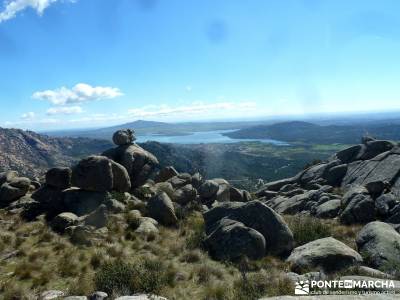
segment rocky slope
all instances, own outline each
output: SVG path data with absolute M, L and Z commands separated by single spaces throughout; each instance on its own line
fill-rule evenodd
M 0 128 L 0 171 L 10 170 L 17 170 L 20 174 L 32 177 L 38 176 L 44 174 L 47 169 L 56 166 L 70 166 L 77 161 L 79 157 L 83 157 L 95 153 L 100 153 L 112 145 L 107 141 L 82 138 L 55 138 L 35 133 L 31 131 L 25 131 L 18 129 L 8 129 Z
M 46 180 L 43 185 L 28 178 L 20 177 L 17 172 L 9 171 L 0 174 L 0 206 L 10 214 L 18 214 L 28 221 L 45 219 L 52 230 L 80 247 L 100 247 L 112 240 L 116 242 L 107 232 L 117 225 L 119 234 L 118 239 L 125 245 L 130 240 L 153 240 L 168 228 L 184 234 L 187 229 L 182 229 L 181 224 L 187 221 L 191 213 L 202 214 L 202 223 L 197 228 L 195 237 L 191 236 L 188 245 L 193 245 L 193 241 L 214 260 L 233 263 L 244 276 L 241 284 L 228 299 L 257 299 L 265 294 L 250 292 L 248 274 L 254 266 L 248 260 L 259 262 L 271 257 L 286 265 L 278 275 L 288 287 L 295 282 L 311 279 L 325 279 L 344 274 L 356 275 L 363 280 L 376 277 L 390 279 L 400 276 L 400 251 L 399 146 L 394 142 L 364 138 L 362 144 L 340 151 L 326 161 L 309 167 L 294 177 L 268 183 L 254 195 L 245 190 L 238 189 L 222 178 L 206 180 L 199 174 L 179 173 L 171 166 L 158 169 L 158 158 L 134 143 L 135 138 L 130 130 L 118 130 L 112 139 L 117 146 L 97 155 L 82 158 L 73 168 L 51 168 L 46 174 Z M 358 224 L 362 227 L 349 245 L 332 236 L 324 236 L 299 244 L 294 233 L 284 218 L 286 214 L 312 215 L 318 218 L 336 219 L 343 224 Z M 141 286 L 131 286 L 129 281 L 135 278 L 136 271 L 129 271 L 130 267 L 119 260 L 113 260 L 118 269 L 96 277 L 96 285 L 115 298 L 118 293 L 131 293 L 160 291 Z M 121 269 L 128 269 L 128 281 L 117 281 L 114 285 L 110 284 Z M 153 253 L 157 251 L 148 244 L 141 250 Z M 260 286 L 251 286 L 250 291 L 259 289 L 266 291 Z M 64 291 L 53 291 L 60 296 L 64 295 Z M 238 298 L 236 293 L 242 293 L 248 290 Z M 174 256 L 180 254 L 175 249 Z M 398 292 L 400 283 L 396 281 Z M 203 299 L 215 299 L 207 296 Z

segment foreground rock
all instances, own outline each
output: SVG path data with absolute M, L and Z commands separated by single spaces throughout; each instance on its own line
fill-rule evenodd
M 343 243 L 331 237 L 327 237 L 313 241 L 299 247 L 295 248 L 287 260 L 291 265 L 291 269 L 295 272 L 301 273 L 312 270 L 322 270 L 327 273 L 331 273 L 337 271 L 359 264 L 363 261 L 361 255 Z
M 242 223 L 225 218 L 215 224 L 216 228 L 206 239 L 205 244 L 209 251 L 211 256 L 218 260 L 230 260 L 232 261 L 240 258 L 244 256 L 254 259 L 259 259 L 266 255 L 266 244 L 264 236 L 254 229 L 247 227 Z
M 227 218 L 244 224 L 244 225 L 257 231 L 265 238 L 266 244 L 266 254 L 279 255 L 284 255 L 290 253 L 294 245 L 293 234 L 283 219 L 283 218 L 267 206 L 259 201 L 251 201 L 247 203 L 233 202 L 223 203 L 211 209 L 203 214 L 206 227 L 206 232 L 208 235 L 212 233 L 218 225 L 218 221 L 224 218 Z
M 178 220 L 175 214 L 173 203 L 166 193 L 161 192 L 156 195 L 152 197 L 149 201 L 147 205 L 149 216 L 153 218 L 162 224 L 168 226 L 176 224 Z
M 379 221 L 375 221 L 364 226 L 357 236 L 356 241 L 359 252 L 366 258 L 366 263 L 375 268 L 385 271 L 397 268 L 400 264 L 400 234 L 390 225 Z

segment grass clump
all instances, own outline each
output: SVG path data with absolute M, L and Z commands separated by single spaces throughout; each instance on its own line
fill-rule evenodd
M 332 236 L 331 227 L 320 219 L 308 216 L 287 216 L 286 219 L 288 223 L 289 227 L 293 233 L 296 246 L 299 246 L 315 240 L 327 237 Z
M 103 291 L 114 297 L 120 295 L 124 295 L 138 293 L 144 293 L 155 294 L 159 293 L 164 286 L 173 285 L 175 273 L 170 270 L 160 259 L 142 259 L 134 263 L 126 263 L 120 260 L 106 263 L 99 269 L 94 278 L 96 289 Z
M 234 299 L 241 300 L 255 300 L 261 298 L 265 296 L 270 296 L 287 295 L 292 294 L 294 289 L 293 284 L 289 278 L 280 274 L 273 272 L 269 273 L 264 271 L 245 274 L 239 279 L 235 281 L 233 285 L 233 289 Z
M 106 263 L 102 265 L 96 274 L 94 279 L 96 288 L 98 290 L 104 291 L 109 295 L 117 295 L 126 293 L 129 294 L 131 286 L 131 281 L 135 273 L 133 266 L 122 261 L 116 261 L 112 262 Z
M 190 250 L 193 250 L 199 248 L 203 248 L 203 242 L 206 236 L 205 231 L 205 229 L 204 220 L 202 216 L 198 214 L 191 214 L 185 221 L 183 225 L 182 234 L 185 234 L 187 236 L 186 241 L 186 248 Z

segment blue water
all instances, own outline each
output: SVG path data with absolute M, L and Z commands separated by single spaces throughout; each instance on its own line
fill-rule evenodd
M 145 135 L 137 136 L 137 142 L 142 143 L 140 142 L 155 141 L 164 143 L 187 144 L 226 143 L 233 143 L 255 141 L 277 145 L 284 146 L 289 144 L 285 142 L 269 139 L 232 139 L 229 137 L 222 135 L 224 133 L 231 132 L 235 130 L 218 130 L 216 131 L 211 131 L 195 132 L 191 134 L 187 135 L 168 136 L 160 135 Z

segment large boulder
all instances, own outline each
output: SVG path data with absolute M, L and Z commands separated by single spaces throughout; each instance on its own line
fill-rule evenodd
M 299 273 L 307 272 L 311 270 L 322 270 L 327 273 L 330 273 L 347 268 L 351 266 L 360 264 L 362 261 L 361 255 L 343 243 L 331 237 L 327 237 L 310 242 L 294 249 L 291 254 L 287 259 L 291 266 L 291 268 L 294 272 Z
M 250 193 L 249 192 L 245 190 L 241 190 L 234 187 L 230 187 L 230 201 L 237 202 L 246 202 L 251 201 L 252 198 Z
M 178 189 L 173 192 L 173 198 L 174 202 L 179 203 L 177 204 L 185 205 L 195 200 L 197 195 L 197 192 L 195 188 L 190 184 L 188 184 Z
M 106 226 L 108 219 L 107 209 L 105 205 L 103 204 L 102 204 L 95 210 L 81 219 L 85 225 L 95 226 L 93 227 L 100 228 Z
M 268 254 L 277 255 L 284 255 L 289 253 L 293 248 L 294 241 L 292 232 L 291 231 L 281 216 L 260 201 L 255 200 L 246 203 L 234 202 L 229 202 L 223 203 L 211 209 L 203 214 L 205 222 L 207 234 L 210 234 L 215 227 L 218 221 L 225 217 L 242 223 L 246 226 L 254 229 L 262 234 L 266 241 L 266 250 Z
M 133 131 L 129 129 L 122 129 L 124 130 L 119 130 L 114 133 L 112 138 L 114 143 L 119 146 L 122 145 L 128 145 L 133 143 L 136 139 L 136 138 Z
M 242 223 L 224 218 L 216 223 L 216 228 L 205 240 L 205 244 L 211 256 L 218 260 L 235 260 L 245 256 L 254 259 L 262 258 L 266 252 L 266 244 L 264 236 L 254 229 L 247 227 Z
M 29 178 L 23 177 L 15 177 L 8 181 L 8 182 L 11 186 L 22 190 L 26 192 L 24 193 L 28 192 L 31 185 L 31 181 Z
M 316 217 L 321 218 L 335 218 L 337 215 L 340 209 L 341 205 L 341 200 L 337 199 L 333 199 L 323 203 L 316 208 L 316 214 L 315 212 Z
M 42 211 L 46 213 L 49 219 L 51 219 L 56 216 L 56 215 L 65 211 L 62 191 L 58 188 L 47 185 L 44 185 L 33 193 L 31 197 L 39 203 L 42 209 Z
M 367 263 L 372 267 L 383 270 L 400 265 L 400 235 L 393 227 L 386 223 L 375 221 L 364 226 L 358 234 L 356 240 L 357 246 L 360 253 L 364 256 Z
M 158 165 L 158 161 L 156 157 L 136 144 L 132 143 L 134 144 L 122 145 L 116 148 L 109 149 L 102 154 L 125 167 L 130 177 L 131 183 L 131 187 L 134 188 L 138 187 L 144 184 L 150 177 L 155 169 Z
M 340 221 L 345 224 L 364 223 L 370 222 L 375 219 L 375 203 L 365 188 L 356 186 L 345 193 L 343 197 L 342 205 L 344 208 L 340 215 Z
M 53 168 L 48 170 L 46 173 L 46 184 L 49 186 L 55 187 L 61 189 L 66 189 L 70 187 L 71 186 L 71 182 L 72 170 L 69 168 L 64 168 L 56 167 L 58 168 Z
M 64 233 L 65 229 L 68 227 L 76 225 L 78 222 L 78 216 L 72 213 L 68 212 L 64 212 L 56 216 L 52 221 L 50 225 L 53 230 L 60 233 Z
M 363 152 L 359 154 L 359 159 L 363 160 L 367 160 L 371 159 L 384 152 L 386 152 L 390 150 L 396 146 L 395 142 L 383 140 L 373 140 L 365 143 L 366 147 L 365 147 Z
M 72 177 L 72 185 L 88 191 L 93 191 L 100 192 L 111 191 L 113 187 L 113 174 L 112 165 L 110 161 L 107 157 L 101 156 L 90 156 L 87 158 L 83 159 L 73 168 Z
M 188 184 L 191 184 L 192 182 L 192 177 L 190 174 L 186 173 L 182 173 L 170 178 L 167 182 L 167 183 L 171 184 L 174 189 L 178 189 Z
M 332 167 L 325 172 L 324 177 L 329 185 L 336 186 L 340 186 L 343 179 L 347 172 L 348 166 L 347 168 L 347 164 L 343 164 Z
M 14 178 L 18 177 L 18 172 L 14 171 L 5 171 L 0 173 L 0 186 L 5 183 L 10 181 Z
M 153 218 L 162 224 L 167 226 L 176 224 L 178 220 L 175 214 L 174 208 L 173 204 L 171 200 L 165 192 L 160 192 L 155 195 L 148 201 L 147 208 L 149 216 Z
M 199 195 L 203 198 L 205 199 L 214 197 L 218 191 L 219 187 L 218 183 L 212 180 L 206 180 L 199 188 Z
M 356 145 L 349 148 L 342 150 L 335 154 L 335 157 L 344 163 L 349 163 L 355 160 L 359 154 L 362 149 L 363 149 L 363 145 Z
M 111 160 L 111 164 L 113 177 L 113 190 L 120 192 L 126 192 L 130 191 L 131 187 L 131 183 L 129 175 L 125 167 L 118 163 Z
M 168 166 L 161 169 L 155 178 L 155 182 L 163 182 L 168 180 L 173 177 L 178 175 L 179 174 L 173 166 Z
M 311 209 L 307 205 L 317 199 L 318 194 L 319 194 L 318 190 L 312 190 L 308 191 L 300 190 L 299 193 L 292 196 L 290 195 L 287 197 L 283 196 L 279 196 L 272 199 L 268 201 L 268 205 L 273 208 L 277 212 L 283 214 L 294 214 L 299 213 L 303 211 L 308 211 Z
M 304 172 L 305 171 L 301 172 L 295 176 L 290 178 L 287 178 L 271 182 L 268 183 L 264 185 L 256 192 L 256 196 L 258 197 L 262 197 L 266 194 L 268 194 L 268 192 L 273 191 L 275 192 L 280 190 L 283 186 L 290 184 L 296 183 L 303 174 Z
M 213 181 L 217 183 L 219 187 L 217 192 L 215 196 L 215 200 L 219 202 L 225 202 L 230 201 L 230 185 L 226 180 L 222 179 L 214 179 Z
M 9 204 L 25 195 L 26 195 L 27 191 L 28 191 L 29 187 L 20 187 L 14 186 L 10 183 L 6 182 L 0 187 L 0 207 L 5 207 L 9 205 Z
M 72 212 L 79 216 L 85 215 L 95 210 L 99 206 L 104 203 L 110 198 L 110 194 L 107 192 L 93 192 L 80 189 L 76 188 L 65 189 L 62 193 L 63 195 L 63 204 L 66 211 Z
M 375 201 L 375 205 L 377 213 L 382 216 L 387 216 L 390 210 L 397 204 L 397 200 L 394 194 L 390 193 L 389 193 L 379 196 Z

